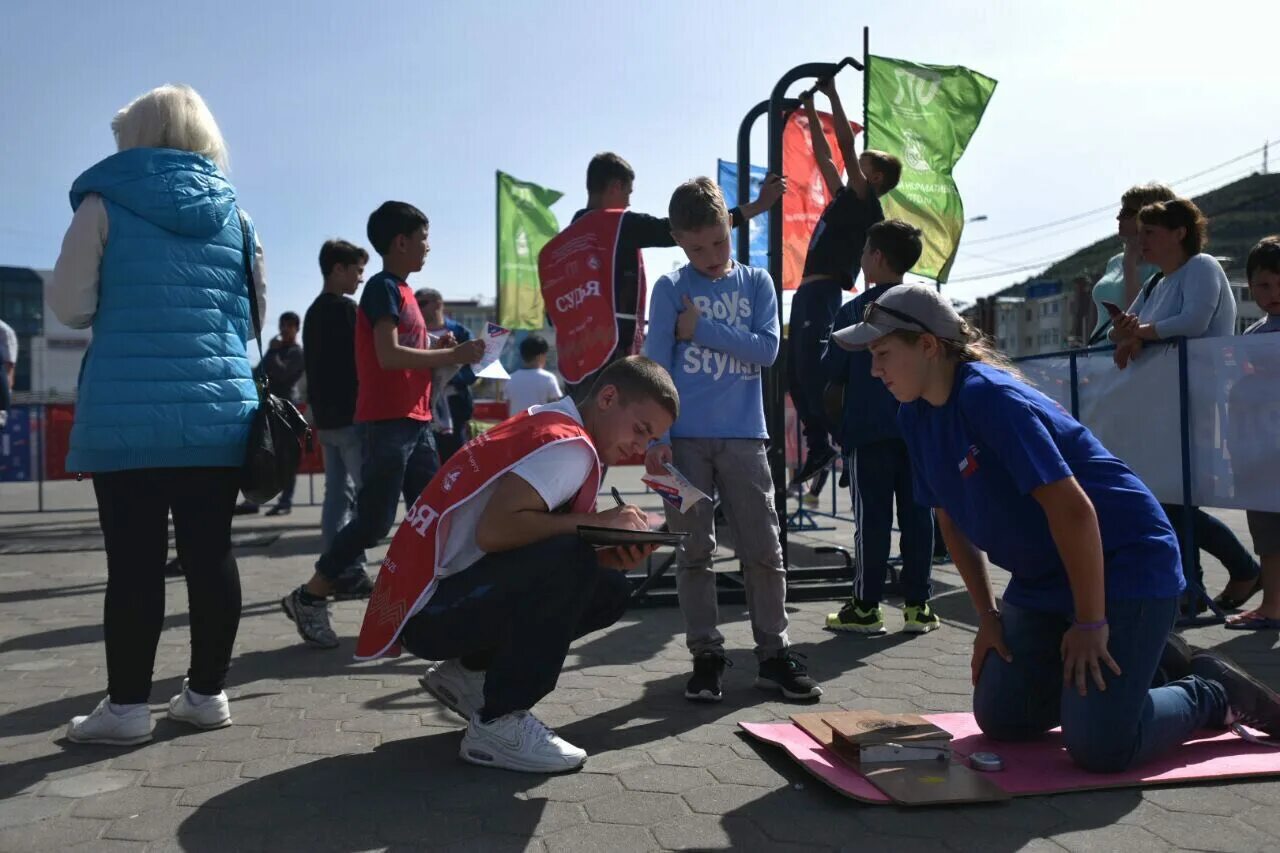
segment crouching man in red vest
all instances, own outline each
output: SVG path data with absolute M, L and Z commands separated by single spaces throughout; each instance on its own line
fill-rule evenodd
M 595 511 L 602 466 L 644 453 L 650 441 L 664 435 L 678 416 L 678 393 L 668 373 L 649 358 L 634 356 L 612 363 L 597 376 L 591 395 L 579 406 L 568 397 L 507 420 L 468 443 L 442 466 L 408 514 L 391 543 L 366 612 L 356 650 L 358 660 L 398 654 L 401 644 L 416 656 L 437 662 L 422 681 L 427 690 L 469 721 L 459 752 L 464 761 L 526 772 L 561 772 L 580 768 L 587 753 L 560 738 L 531 714 L 530 709 L 554 688 L 572 640 L 613 623 L 623 614 L 630 587 L 624 575 L 652 550 L 633 547 L 596 550 L 575 535 L 579 524 L 648 530 L 645 514 L 634 505 Z

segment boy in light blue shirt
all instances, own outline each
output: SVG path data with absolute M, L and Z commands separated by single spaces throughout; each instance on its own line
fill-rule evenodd
M 765 452 L 766 430 L 762 393 L 762 370 L 774 364 L 779 348 L 779 319 L 773 282 L 766 270 L 736 264 L 730 257 L 730 217 L 718 186 L 705 176 L 682 184 L 673 195 L 669 209 L 672 234 L 689 259 L 688 265 L 658 280 L 653 291 L 646 354 L 669 371 L 683 400 L 681 413 L 668 435 L 650 447 L 645 464 L 650 473 L 665 473 L 664 465 L 670 462 L 704 492 L 721 500 L 744 576 L 759 669 L 756 686 L 779 691 L 788 699 L 812 699 L 823 693 L 789 649 L 785 603 L 786 583 L 772 479 Z M 684 694 L 692 701 L 720 701 L 726 660 L 718 621 L 716 583 L 711 561 L 715 548 L 715 508 L 706 500 L 682 513 L 667 507 L 668 528 L 689 534 L 677 558 L 677 591 L 686 623 L 687 644 L 694 657 L 694 671 Z

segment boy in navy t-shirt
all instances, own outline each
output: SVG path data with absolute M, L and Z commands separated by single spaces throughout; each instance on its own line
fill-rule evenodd
M 912 467 L 897 422 L 898 403 L 880 380 L 871 375 L 871 357 L 864 351 L 847 351 L 838 345 L 838 331 L 858 323 L 869 305 L 897 286 L 922 254 L 921 230 L 902 220 L 885 220 L 870 227 L 860 264 L 868 289 L 840 308 L 832 328 L 836 331 L 823 356 L 822 364 L 827 381 L 844 387 L 844 405 L 838 437 L 845 454 L 855 518 L 855 573 L 852 599 L 837 613 L 828 614 L 826 624 L 829 629 L 868 634 L 883 634 L 884 622 L 881 602 L 892 540 L 895 494 L 900 537 L 904 632 L 924 634 L 940 627 L 940 621 L 929 606 L 934 524 L 932 510 L 915 502 L 912 490 Z
M 823 410 L 823 373 L 819 362 L 842 298 L 842 290 L 853 290 L 868 229 L 885 218 L 879 198 L 896 187 L 902 170 L 898 158 L 882 151 L 868 150 L 856 155 L 854 135 L 832 80 L 818 87 L 830 100 L 835 131 L 849 181 L 845 185 L 834 162 L 811 96 L 802 102 L 809 125 L 814 156 L 831 199 L 812 234 L 799 289 L 794 293 L 788 327 L 787 373 L 790 393 L 803 429 L 807 447 L 806 459 L 794 482 L 801 483 L 824 471 L 835 455 L 829 439 L 830 428 Z M 819 490 L 823 482 L 817 481 L 811 491 Z
M 484 341 L 472 341 L 458 345 L 447 335 L 437 349 L 428 350 L 427 326 L 406 278 L 422 269 L 429 251 L 427 218 L 419 209 L 402 202 L 388 201 L 369 216 L 367 237 L 383 259 L 384 269 L 366 283 L 357 312 L 355 348 L 358 382 L 355 420 L 363 432 L 362 480 L 353 517 L 337 534 L 317 562 L 314 577 L 282 599 L 282 607 L 308 646 L 334 649 L 340 644 L 330 624 L 327 597 L 360 598 L 369 596 L 374 583 L 363 570 L 364 550 L 378 543 L 392 529 L 400 496 L 410 507 L 440 467 L 430 427 L 430 395 L 433 368 L 474 363 L 484 355 Z

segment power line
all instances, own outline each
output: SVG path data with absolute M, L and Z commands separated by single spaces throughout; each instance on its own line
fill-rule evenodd
M 1088 220 L 1078 221 L 1052 231 L 1042 232 L 1023 240 L 997 247 L 1002 252 L 1057 237 L 1075 230 L 1095 224 L 1092 218 Z M 1190 196 L 1204 189 L 1216 188 L 1252 174 L 1255 170 L 1249 169 L 1224 177 L 1217 177 L 1202 186 L 1181 188 L 1185 181 L 1174 182 L 1182 189 L 1184 195 Z M 958 254 L 965 256 L 984 257 L 979 254 L 965 249 L 963 241 Z M 1007 265 L 1014 265 L 1027 262 L 1011 261 Z M 1106 209 L 1108 213 L 1116 209 L 1113 205 Z
M 1067 224 L 1115 210 L 1115 201 L 1109 204 L 1063 218 L 1033 226 L 969 241 L 970 246 L 999 241 L 1012 237 L 1035 232 Z M 1256 156 L 1264 151 L 1268 145 L 1280 143 L 1279 137 L 1237 156 L 1218 164 L 1174 181 L 1173 184 L 1180 184 L 1211 173 L 1250 157 Z
M 1057 262 L 1076 254 L 1079 250 L 1075 250 L 1066 254 L 1050 255 L 1036 261 L 1031 261 L 1003 269 L 949 279 L 946 284 L 964 283 L 999 277 L 1016 273 L 1046 268 L 1045 261 L 1050 260 Z M 1214 211 L 1212 216 L 1218 216 L 1238 210 L 1260 201 L 1275 197 L 1280 195 L 1280 189 L 1278 189 L 1246 199 L 1234 205 Z

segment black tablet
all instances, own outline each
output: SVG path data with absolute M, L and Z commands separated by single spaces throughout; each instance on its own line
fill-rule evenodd
M 582 525 L 577 528 L 578 535 L 588 544 L 595 546 L 644 545 L 652 544 L 678 546 L 687 537 L 688 533 L 675 533 L 663 531 L 641 531 Z

